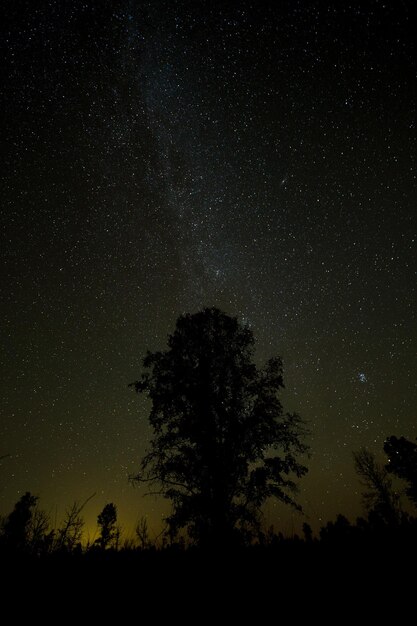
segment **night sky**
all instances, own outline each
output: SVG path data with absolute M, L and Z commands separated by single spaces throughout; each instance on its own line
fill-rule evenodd
M 147 515 L 151 533 L 158 533 L 166 504 L 129 485 L 128 475 L 137 470 L 149 438 L 147 401 L 127 386 L 139 377 L 145 349 L 163 349 L 179 314 L 215 305 L 251 325 L 256 337 L 259 363 L 278 353 L 284 359 L 285 409 L 296 410 L 310 422 L 312 455 L 309 474 L 301 483 L 300 501 L 313 528 L 342 512 L 353 520 L 361 511 L 360 486 L 354 474 L 352 452 L 365 444 L 382 456 L 382 443 L 389 434 L 417 437 L 417 256 L 415 3 L 410 0 L 331 2 L 293 0 L 269 2 L 167 1 L 13 1 L 1 3 L 2 108 L 1 229 L 1 375 L 0 454 L 11 455 L 0 463 L 0 513 L 6 514 L 24 491 L 31 490 L 58 523 L 69 504 L 97 492 L 85 510 L 90 531 L 105 502 L 115 501 L 126 534 L 130 534 L 139 515 Z M 266 522 L 288 534 L 304 521 L 281 506 L 266 506 Z

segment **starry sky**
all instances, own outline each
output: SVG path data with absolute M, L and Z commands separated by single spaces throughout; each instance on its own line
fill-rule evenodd
M 139 376 L 145 349 L 163 349 L 179 314 L 214 305 L 253 327 L 259 363 L 277 353 L 284 359 L 284 408 L 297 411 L 310 422 L 312 455 L 309 474 L 301 483 L 300 501 L 313 528 L 342 512 L 353 519 L 361 512 L 360 487 L 353 470 L 352 452 L 364 444 L 380 454 L 384 439 L 391 434 L 417 437 L 417 256 L 415 7 L 412 0 L 337 2 L 313 0 L 250 1 L 186 0 L 121 1 L 7 0 L 1 3 L 2 110 L 0 352 L 0 454 L 10 454 L 0 464 L 0 513 L 6 513 L 26 489 L 40 496 L 42 505 L 58 522 L 68 505 L 96 493 L 85 512 L 90 530 L 105 502 L 115 501 L 127 535 L 140 515 L 147 516 L 151 534 L 159 531 L 166 503 L 147 497 L 127 482 L 147 447 L 149 403 L 127 386 Z M 289 534 L 304 521 L 281 506 L 270 504 L 265 508 L 266 522 Z

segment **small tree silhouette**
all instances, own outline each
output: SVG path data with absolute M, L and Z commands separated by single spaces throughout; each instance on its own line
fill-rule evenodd
M 76 502 L 67 510 L 62 526 L 57 530 L 56 546 L 55 546 L 58 551 L 72 552 L 77 547 L 81 546 L 81 542 L 84 528 L 84 520 L 81 514 L 88 501 L 92 499 L 95 494 L 92 494 L 84 503 L 80 504 Z
M 360 478 L 362 485 L 368 490 L 363 495 L 364 507 L 373 520 L 378 519 L 389 525 L 395 525 L 399 523 L 401 515 L 399 501 L 399 496 L 393 490 L 391 480 L 386 469 L 376 461 L 375 455 L 365 448 L 362 448 L 354 454 L 355 470 Z
M 103 550 L 111 547 L 117 549 L 120 537 L 120 530 L 117 524 L 117 509 L 113 502 L 105 505 L 102 511 L 97 518 L 97 522 L 100 529 L 100 535 L 96 542 Z
M 36 507 L 32 516 L 29 528 L 29 544 L 31 553 L 39 556 L 46 553 L 51 549 L 53 540 L 54 532 L 50 528 L 50 520 L 48 514 L 44 511 Z
M 30 543 L 30 537 L 31 525 L 33 514 L 38 498 L 27 491 L 15 505 L 13 510 L 6 519 L 3 526 L 3 532 L 2 541 L 7 550 L 22 552 L 29 551 Z
M 304 538 L 307 543 L 309 543 L 313 541 L 313 532 L 311 526 L 306 522 L 304 522 L 302 527 Z
M 141 548 L 144 549 L 150 547 L 151 543 L 149 538 L 149 534 L 147 518 L 143 516 L 141 516 L 138 521 L 136 525 L 135 531 L 138 538 L 140 542 Z
M 354 528 L 346 517 L 342 514 L 338 514 L 335 522 L 329 521 L 320 530 L 320 537 L 323 542 L 327 542 L 343 544 L 350 542 L 354 535 Z
M 150 451 L 142 461 L 140 472 L 131 479 L 158 485 L 157 491 L 173 502 L 173 513 L 168 519 L 170 533 L 174 535 L 183 528 L 201 544 L 220 544 L 231 541 L 238 534 L 250 538 L 259 527 L 261 505 L 271 496 L 300 509 L 293 497 L 297 487 L 294 479 L 304 475 L 308 469 L 297 458 L 308 450 L 302 439 L 307 433 L 304 423 L 297 414 L 284 414 L 278 395 L 283 386 L 282 365 L 279 357 L 271 358 L 263 369 L 257 368 L 253 357 L 254 339 L 252 330 L 214 307 L 195 314 L 179 316 L 174 333 L 168 339 L 168 351 L 148 353 L 143 362 L 146 373 L 134 384 L 138 392 L 148 394 L 152 402 L 150 421 L 154 433 Z

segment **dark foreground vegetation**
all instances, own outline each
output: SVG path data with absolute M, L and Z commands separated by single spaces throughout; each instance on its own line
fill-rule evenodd
M 132 611 L 143 616 L 136 621 L 184 619 L 206 623 L 227 618 L 244 622 L 270 619 L 271 614 L 296 615 L 298 621 L 318 617 L 344 623 L 344 619 L 355 620 L 360 616 L 404 618 L 415 603 L 415 565 L 417 554 L 416 528 L 409 528 L 398 534 L 385 530 L 375 533 L 367 529 L 347 526 L 339 520 L 335 525 L 336 531 L 316 540 L 273 538 L 270 544 L 249 546 L 222 551 L 206 551 L 196 547 L 187 549 L 175 545 L 161 549 L 136 549 L 76 551 L 72 553 L 55 553 L 39 557 L 23 555 L 2 560 L 2 571 L 7 573 L 7 580 L 3 587 L 3 606 L 7 606 L 16 591 L 26 602 L 18 611 L 29 609 L 30 616 L 41 614 L 55 617 L 57 610 L 71 621 L 89 619 L 130 623 Z
M 89 546 L 62 540 L 62 532 L 68 525 L 68 518 L 60 530 L 48 532 L 34 542 L 30 518 L 20 542 L 11 546 L 2 532 L 0 563 L 3 575 L 2 590 L 2 606 L 30 617 L 41 615 L 59 623 L 78 620 L 130 623 L 132 612 L 138 612 L 143 617 L 152 616 L 152 620 L 184 619 L 206 623 L 226 618 L 244 621 L 270 618 L 271 613 L 295 614 L 298 620 L 306 620 L 314 616 L 339 621 L 354 620 L 368 612 L 373 617 L 403 618 L 414 602 L 417 550 L 417 519 L 403 514 L 398 524 L 388 523 L 374 510 L 353 525 L 342 515 L 325 525 L 315 537 L 306 523 L 303 536 L 287 538 L 273 532 L 260 533 L 256 541 L 246 545 L 213 545 L 209 548 L 177 541 L 156 547 L 138 539 L 136 545 L 115 539 L 106 544 L 109 528 L 101 526 L 99 538 Z M 24 494 L 25 503 L 32 502 L 30 495 Z M 102 512 L 98 517 L 99 528 L 104 516 Z M 143 540 L 144 523 L 139 528 Z

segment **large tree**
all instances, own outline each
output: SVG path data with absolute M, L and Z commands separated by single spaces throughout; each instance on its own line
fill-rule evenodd
M 147 353 L 143 363 L 145 371 L 135 385 L 137 391 L 148 394 L 152 402 L 150 417 L 153 434 L 149 451 L 142 461 L 140 472 L 132 479 L 157 485 L 157 491 L 173 502 L 173 511 L 168 520 L 171 533 L 185 528 L 198 543 L 221 544 L 245 533 L 252 533 L 259 525 L 261 505 L 271 496 L 300 509 L 294 499 L 296 488 L 295 478 L 303 477 L 308 469 L 298 460 L 308 449 L 304 441 L 307 430 L 303 421 L 297 414 L 284 413 L 279 397 L 283 384 L 281 358 L 271 358 L 261 370 L 254 362 L 254 338 L 251 329 L 216 308 L 210 308 L 198 313 L 179 316 L 174 333 L 169 338 L 167 351 Z

